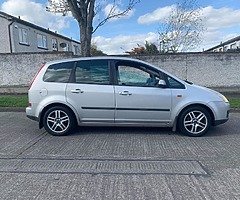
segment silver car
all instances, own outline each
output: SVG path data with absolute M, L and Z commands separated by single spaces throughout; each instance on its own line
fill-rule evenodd
M 221 124 L 227 121 L 230 107 L 227 99 L 221 94 L 207 88 L 201 87 L 180 79 L 148 63 L 135 59 L 119 57 L 93 57 L 89 58 L 84 58 L 70 59 L 50 62 L 44 65 L 36 76 L 29 90 L 29 107 L 26 108 L 26 113 L 28 118 L 38 121 L 41 129 L 43 126 L 48 133 L 59 136 L 71 133 L 77 125 L 82 126 L 143 126 L 166 127 L 172 127 L 173 131 L 178 130 L 182 133 L 191 136 L 202 136 L 208 131 L 210 127 Z

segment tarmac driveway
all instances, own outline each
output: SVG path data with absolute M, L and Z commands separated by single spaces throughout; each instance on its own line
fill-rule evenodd
M 7 199 L 124 199 L 218 199 L 240 199 L 240 113 L 231 113 L 229 122 L 217 127 L 213 127 L 206 136 L 198 138 L 191 138 L 173 132 L 169 129 L 151 128 L 111 128 L 107 127 L 81 128 L 72 135 L 64 137 L 54 137 L 39 129 L 37 123 L 26 118 L 24 113 L 0 112 L 0 199 Z

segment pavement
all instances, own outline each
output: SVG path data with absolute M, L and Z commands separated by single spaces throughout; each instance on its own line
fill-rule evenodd
M 120 199 L 141 200 L 168 199 L 214 199 L 218 200 L 235 199 L 240 199 L 240 113 L 231 113 L 229 121 L 225 124 L 212 128 L 205 137 L 193 138 L 172 132 L 169 128 L 124 128 L 96 127 L 84 127 L 77 129 L 74 134 L 62 137 L 55 137 L 46 133 L 44 129 L 39 130 L 37 122 L 27 119 L 24 112 L 0 112 L 0 199 L 59 199 L 97 199 L 107 199 L 111 200 Z

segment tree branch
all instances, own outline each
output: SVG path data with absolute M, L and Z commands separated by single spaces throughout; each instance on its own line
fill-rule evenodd
M 115 13 L 116 7 L 116 0 L 114 0 L 113 5 L 110 10 L 106 18 L 99 22 L 97 26 L 94 29 L 92 33 L 95 33 L 98 28 L 102 26 L 109 20 L 114 18 L 118 18 L 122 16 L 124 16 L 129 13 L 128 12 L 132 10 L 135 5 L 141 1 L 139 0 L 129 0 L 129 1 L 128 5 L 124 11 L 117 13 Z
M 67 2 L 69 6 L 73 16 L 78 22 L 81 21 L 83 21 L 84 20 L 82 15 L 80 11 L 79 13 L 79 8 L 77 4 L 77 1 L 71 0 L 67 0 Z

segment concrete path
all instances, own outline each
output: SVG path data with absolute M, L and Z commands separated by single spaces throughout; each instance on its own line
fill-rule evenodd
M 63 137 L 54 137 L 39 129 L 37 123 L 26 118 L 24 113 L 6 112 L 0 112 L 0 199 L 87 199 L 130 199 L 134 200 L 143 199 L 218 199 L 240 199 L 240 113 L 231 113 L 229 122 L 217 127 L 213 127 L 206 136 L 198 138 L 190 138 L 177 133 L 173 133 L 170 129 L 152 128 L 111 128 L 107 127 L 79 128 L 74 135 Z

